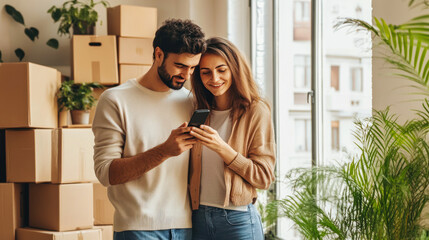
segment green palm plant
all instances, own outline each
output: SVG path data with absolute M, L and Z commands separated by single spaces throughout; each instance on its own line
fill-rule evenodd
M 429 43 L 429 15 L 422 15 L 412 19 L 404 24 L 396 25 L 386 23 L 384 19 L 374 17 L 374 26 L 360 19 L 347 18 L 343 21 L 339 21 L 335 26 L 336 28 L 345 27 L 354 27 L 358 30 L 362 30 L 369 31 L 374 34 L 375 40 L 379 41 L 381 45 L 389 49 L 388 53 L 383 54 L 385 60 L 390 63 L 393 69 L 399 70 L 395 75 L 405 79 L 410 80 L 416 84 L 410 86 L 419 89 L 417 93 L 429 96 L 429 59 L 427 59 Z M 429 1 L 425 0 L 419 1 L 411 0 L 408 6 L 429 6 Z
M 404 123 L 399 123 L 396 116 L 390 113 L 388 109 L 374 112 L 371 118 L 355 122 L 355 143 L 359 150 L 357 154 L 350 157 L 349 162 L 334 166 L 294 169 L 286 177 L 291 186 L 294 193 L 283 199 L 272 202 L 265 207 L 266 216 L 269 222 L 284 216 L 292 220 L 296 228 L 305 239 L 392 239 L 396 240 L 411 239 L 429 239 L 429 233 L 419 224 L 422 217 L 422 211 L 429 199 L 426 190 L 429 185 L 429 101 L 425 98 L 422 103 L 423 109 L 416 112 L 416 117 Z M 428 58 L 429 38 L 429 15 L 421 15 L 401 25 L 388 24 L 383 19 L 374 18 L 374 25 L 358 19 L 346 19 L 338 23 L 335 27 L 352 27 L 372 33 L 376 41 L 388 51 L 383 51 L 383 57 L 395 71 L 395 75 L 411 83 L 419 91 L 415 92 L 425 97 L 429 95 L 429 62 Z M 410 0 L 408 6 L 429 6 L 427 0 Z
M 429 101 L 424 101 L 424 111 L 418 112 L 419 118 L 401 124 L 397 123 L 397 118 L 393 115 L 389 114 L 388 110 L 375 112 L 372 118 L 356 122 L 356 143 L 360 150 L 359 154 L 343 165 L 314 168 L 302 168 L 291 171 L 287 177 L 295 193 L 284 199 L 270 203 L 268 207 L 269 215 L 273 219 L 279 216 L 286 216 L 294 222 L 297 229 L 305 239 L 418 239 L 426 232 L 418 224 L 422 210 L 429 198 L 425 193 L 426 188 L 429 184 L 429 145 L 427 141 L 429 129 Z

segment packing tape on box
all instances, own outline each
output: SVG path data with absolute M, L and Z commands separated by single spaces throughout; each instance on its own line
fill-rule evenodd
M 54 183 L 58 183 L 60 180 L 60 175 L 59 168 L 60 170 L 59 161 L 59 154 L 61 153 L 60 149 L 61 147 L 61 143 L 59 140 L 59 135 L 61 130 L 58 128 L 52 131 L 52 154 L 51 159 L 52 157 L 51 169 L 52 167 L 51 174 L 51 181 Z
M 95 82 L 100 83 L 101 82 L 100 75 L 101 75 L 100 68 L 100 62 L 98 61 L 95 61 L 91 62 L 92 79 L 92 82 Z
M 79 148 L 79 156 L 78 162 L 79 174 L 78 178 L 82 181 L 85 177 L 86 178 L 85 172 L 86 170 L 86 166 L 87 164 L 85 162 L 85 149 L 81 147 L 82 148 Z

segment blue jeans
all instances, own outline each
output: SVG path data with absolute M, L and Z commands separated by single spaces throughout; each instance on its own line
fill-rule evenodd
M 170 229 L 166 230 L 144 231 L 132 231 L 114 232 L 114 240 L 191 240 L 192 238 L 192 229 L 188 228 L 189 229 Z
M 264 240 L 262 225 L 260 216 L 253 204 L 249 204 L 247 210 L 248 211 L 238 211 L 201 205 L 200 205 L 198 210 L 193 210 L 192 221 L 193 226 L 192 233 L 192 239 L 197 240 L 229 240 L 227 239 L 236 240 Z

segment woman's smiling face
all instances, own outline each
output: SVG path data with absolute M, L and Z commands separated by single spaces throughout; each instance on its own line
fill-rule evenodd
M 224 58 L 218 55 L 209 53 L 210 54 L 204 54 L 201 58 L 199 66 L 200 70 L 200 77 L 204 86 L 215 96 L 215 98 L 219 97 L 224 96 L 232 85 L 232 81 L 231 72 Z

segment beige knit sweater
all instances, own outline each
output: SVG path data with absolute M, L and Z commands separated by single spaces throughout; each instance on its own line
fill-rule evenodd
M 165 92 L 158 92 L 152 91 L 140 85 L 134 78 L 119 86 L 105 91 L 101 96 L 98 103 L 93 125 L 93 131 L 95 136 L 94 157 L 94 167 L 96 175 L 100 182 L 108 188 L 108 197 L 115 208 L 114 221 L 114 231 L 139 230 L 156 230 L 180 228 L 190 228 L 192 224 L 190 207 L 187 188 L 189 157 L 189 151 L 184 152 L 178 156 L 169 158 L 158 166 L 148 166 L 150 170 L 137 179 L 123 184 L 110 185 L 109 178 L 109 169 L 111 162 L 115 159 L 133 156 L 146 151 L 162 143 L 169 137 L 171 130 L 180 126 L 183 122 L 188 121 L 192 112 L 192 100 L 188 90 L 184 89 Z M 151 161 L 142 160 L 141 164 L 151 165 Z

